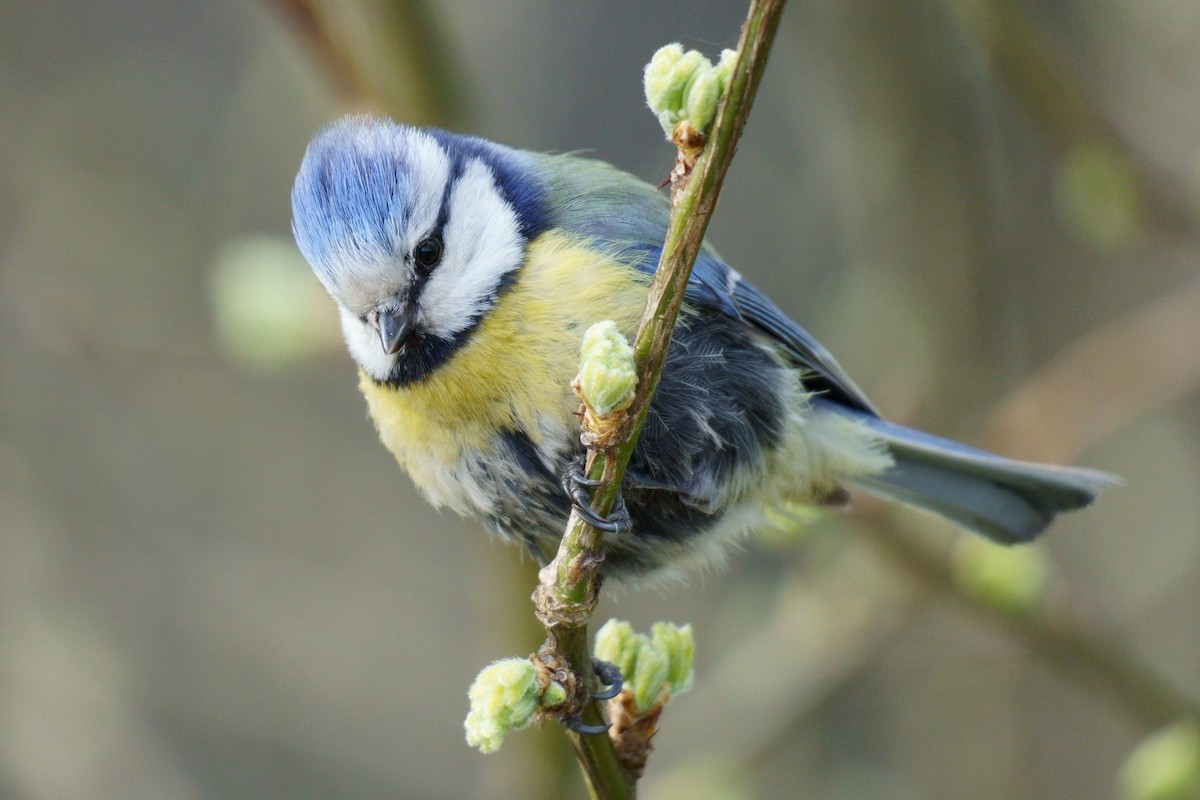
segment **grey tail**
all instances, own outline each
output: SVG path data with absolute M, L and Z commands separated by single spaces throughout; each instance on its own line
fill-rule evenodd
M 1027 543 L 1038 536 L 1058 514 L 1088 506 L 1103 490 L 1120 481 L 1116 476 L 1094 470 L 1029 463 L 1004 458 L 951 441 L 897 425 L 859 411 L 840 407 L 837 412 L 854 418 L 882 437 L 896 463 L 885 472 L 855 481 L 868 491 L 940 514 L 1001 544 Z M 821 403 L 827 410 L 834 404 Z

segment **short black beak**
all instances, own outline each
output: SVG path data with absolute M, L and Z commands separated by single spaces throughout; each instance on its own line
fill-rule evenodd
M 385 353 L 393 355 L 399 351 L 413 331 L 415 315 L 408 313 L 403 309 L 380 309 L 378 319 L 378 326 L 382 348 Z

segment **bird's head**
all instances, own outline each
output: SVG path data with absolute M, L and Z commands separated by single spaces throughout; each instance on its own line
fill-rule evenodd
M 415 129 L 372 116 L 345 117 L 319 133 L 308 147 L 292 191 L 293 231 L 300 249 L 339 308 L 343 330 L 351 354 L 372 380 L 399 385 L 417 381 L 449 357 L 466 339 L 521 266 L 526 244 L 543 226 L 543 186 L 528 155 L 480 140 L 430 129 Z

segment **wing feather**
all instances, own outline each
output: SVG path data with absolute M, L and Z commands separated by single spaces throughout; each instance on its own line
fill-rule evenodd
M 559 163 L 546 171 L 555 225 L 590 239 L 610 244 L 626 253 L 633 267 L 651 275 L 656 268 L 665 234 L 669 210 L 666 195 L 634 177 L 601 162 L 572 156 L 541 156 Z M 738 320 L 776 341 L 797 367 L 806 371 L 805 387 L 849 407 L 877 416 L 876 409 L 827 349 L 721 259 L 707 244 L 695 263 L 686 296 L 691 306 Z

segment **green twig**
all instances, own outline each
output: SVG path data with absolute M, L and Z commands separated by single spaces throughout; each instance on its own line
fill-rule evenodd
M 325 6 L 315 0 L 268 0 L 268 4 L 276 6 L 313 53 L 336 92 L 352 103 L 377 100 L 371 81 L 362 68 L 359 59 L 355 57 L 346 39 L 332 22 L 329 11 Z
M 453 43 L 443 35 L 434 11 L 426 0 L 365 0 L 356 5 L 333 3 L 326 0 L 266 0 L 279 9 L 311 50 L 341 101 L 352 106 L 367 105 L 413 125 L 455 126 L 463 122 L 467 91 L 455 63 Z
M 1066 609 L 1042 604 L 1023 609 L 990 602 L 960 588 L 948 560 L 915 535 L 906 531 L 900 525 L 881 523 L 863 528 L 871 541 L 899 565 L 923 583 L 952 598 L 1010 631 L 1048 664 L 1074 680 L 1099 691 L 1128 712 L 1132 718 L 1149 730 L 1155 730 L 1187 717 L 1200 719 L 1200 704 L 1185 696 L 1118 645 L 1071 616 Z
M 691 271 L 763 72 L 786 0 L 752 0 L 737 48 L 738 55 L 729 87 L 723 94 L 711 134 L 690 175 L 674 188 L 666 239 L 634 345 L 638 366 L 638 392 L 628 415 L 629 425 L 615 446 L 599 458 L 596 450 L 589 453 L 588 476 L 607 481 L 591 496 L 592 507 L 601 514 L 610 514 L 656 387 Z M 555 559 L 542 571 L 535 601 L 549 638 L 539 655 L 551 666 L 561 658 L 580 677 L 581 694 L 596 683 L 591 668 L 587 625 L 596 603 L 602 554 L 600 534 L 572 513 Z M 635 796 L 635 782 L 620 764 L 609 737 L 569 734 L 593 798 L 627 798 Z M 602 718 L 596 701 L 584 701 L 583 722 L 596 725 Z

